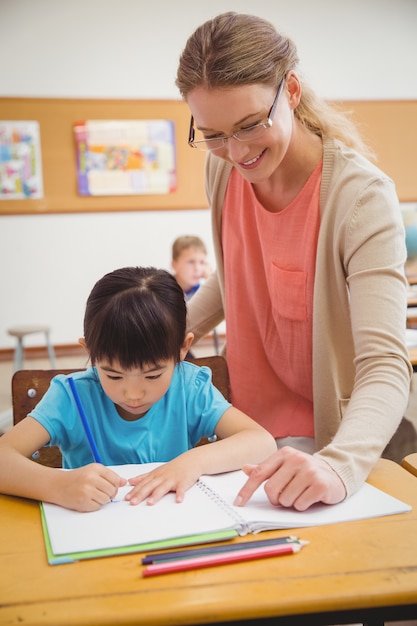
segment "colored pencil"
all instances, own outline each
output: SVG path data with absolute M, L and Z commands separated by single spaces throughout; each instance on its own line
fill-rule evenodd
M 143 571 L 143 577 L 148 577 L 157 575 L 191 570 L 218 565 L 226 564 L 282 555 L 289 555 L 298 552 L 306 543 L 300 541 L 297 543 L 279 544 L 274 546 L 266 546 L 262 548 L 255 548 L 246 550 L 226 552 L 203 556 L 162 562 L 153 564 L 147 565 Z
M 93 438 L 83 406 L 77 389 L 76 388 L 75 383 L 72 377 L 68 377 L 68 381 L 72 392 L 85 433 L 88 440 L 93 457 L 96 463 L 102 463 L 100 456 Z
M 226 543 L 219 545 L 213 545 L 206 547 L 189 548 L 187 549 L 149 554 L 142 558 L 142 564 L 145 565 L 158 562 L 191 557 L 197 557 L 209 554 L 213 554 L 225 552 L 244 550 L 254 548 L 299 542 L 298 538 L 294 536 L 287 536 L 270 539 L 258 540 L 238 543 Z

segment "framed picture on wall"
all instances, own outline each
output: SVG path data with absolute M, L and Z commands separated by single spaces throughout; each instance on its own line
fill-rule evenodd
M 0 200 L 15 200 L 39 198 L 43 198 L 43 184 L 41 151 L 39 122 L 30 120 L 4 121 L 0 120 Z
M 175 128 L 172 120 L 92 120 L 75 123 L 74 128 L 78 193 L 83 196 L 98 196 L 156 194 L 167 194 L 176 191 Z

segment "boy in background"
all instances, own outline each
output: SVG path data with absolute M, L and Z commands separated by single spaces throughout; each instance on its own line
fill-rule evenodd
M 203 241 L 197 236 L 186 235 L 176 238 L 172 247 L 172 260 L 171 264 L 176 280 L 183 290 L 186 300 L 189 300 L 196 292 L 200 286 L 202 279 L 206 278 L 212 272 L 207 259 L 207 250 Z
M 200 237 L 191 235 L 179 236 L 173 243 L 172 248 L 172 256 L 171 265 L 176 279 L 178 283 L 183 290 L 186 302 L 197 292 L 201 284 L 201 280 L 207 278 L 212 271 L 212 269 L 208 262 L 206 246 Z M 216 354 L 219 354 L 219 344 L 216 328 L 213 331 L 213 338 Z M 186 358 L 193 358 L 193 354 L 189 351 Z

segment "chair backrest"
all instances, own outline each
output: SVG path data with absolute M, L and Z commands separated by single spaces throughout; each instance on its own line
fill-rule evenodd
M 47 370 L 36 369 L 32 370 L 20 370 L 15 372 L 12 378 L 12 390 L 13 424 L 17 423 L 26 417 L 40 400 L 47 390 L 53 377 L 58 374 L 70 374 L 80 369 L 51 369 Z M 220 355 L 189 359 L 198 366 L 208 366 L 212 371 L 213 384 L 219 389 L 226 399 L 230 400 L 230 390 L 228 370 L 226 360 Z M 45 447 L 34 456 L 34 460 L 44 465 L 55 467 L 61 467 L 62 461 L 60 452 L 57 447 Z

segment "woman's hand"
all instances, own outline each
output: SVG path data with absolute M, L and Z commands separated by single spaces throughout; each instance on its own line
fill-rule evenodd
M 273 505 L 280 505 L 286 507 L 293 507 L 297 510 L 304 511 L 317 502 L 322 502 L 326 504 L 334 504 L 343 500 L 346 496 L 346 491 L 342 481 L 332 468 L 322 459 L 287 446 L 275 452 L 259 465 L 245 465 L 242 469 L 249 477 L 245 484 L 239 492 L 234 503 L 237 507 L 245 505 L 259 485 L 266 481 L 264 488 L 268 498 Z

